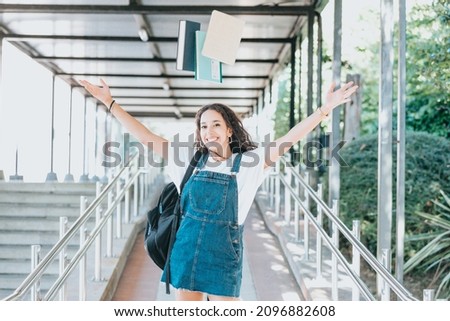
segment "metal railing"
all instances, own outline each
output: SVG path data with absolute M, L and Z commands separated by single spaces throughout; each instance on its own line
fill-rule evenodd
M 316 277 L 322 277 L 323 268 L 322 255 L 324 243 L 331 253 L 331 295 L 333 300 L 338 300 L 338 263 L 352 281 L 352 300 L 359 300 L 361 296 L 366 300 L 378 300 L 360 276 L 360 258 L 362 257 L 375 272 L 381 283 L 380 300 L 390 300 L 390 289 L 394 292 L 400 300 L 413 301 L 418 301 L 389 271 L 390 265 L 390 253 L 388 249 L 383 250 L 383 262 L 378 261 L 374 256 L 359 240 L 360 228 L 360 221 L 353 221 L 353 232 L 339 219 L 339 209 L 337 200 L 333 200 L 331 209 L 322 198 L 322 185 L 318 184 L 317 192 L 309 185 L 309 173 L 304 173 L 305 179 L 300 175 L 298 166 L 293 166 L 282 157 L 276 165 L 275 170 L 263 186 L 268 191 L 270 205 L 274 210 L 276 218 L 280 218 L 281 198 L 281 183 L 284 187 L 284 219 L 287 225 L 293 224 L 296 242 L 303 242 L 304 254 L 304 260 L 310 260 L 310 227 L 314 228 L 316 235 Z M 343 235 L 352 246 L 352 263 L 349 263 L 339 248 L 339 232 Z M 324 214 L 328 219 L 331 226 L 331 234 L 323 228 Z M 300 217 L 300 208 L 303 215 L 303 237 L 301 240 Z M 311 200 L 316 207 L 316 214 L 311 213 Z M 293 223 L 291 222 L 292 216 L 291 199 L 294 203 Z M 280 166 L 284 166 L 284 173 L 280 170 Z
M 66 300 L 66 285 L 69 277 L 75 269 L 79 267 L 78 299 L 81 301 L 86 300 L 86 290 L 87 278 L 86 255 L 88 250 L 94 245 L 94 281 L 101 281 L 103 246 L 106 251 L 106 257 L 112 257 L 113 247 L 113 214 L 116 213 L 115 223 L 116 227 L 115 237 L 122 238 L 123 223 L 129 223 L 131 218 L 130 211 L 131 188 L 133 187 L 133 206 L 134 216 L 138 216 L 138 205 L 142 205 L 147 194 L 150 181 L 156 177 L 156 167 L 147 172 L 139 167 L 139 157 L 136 153 L 126 165 L 119 168 L 114 176 L 109 179 L 109 183 L 102 188 L 101 182 L 97 182 L 96 189 L 96 197 L 88 207 L 86 196 L 80 196 L 80 217 L 67 230 L 67 217 L 60 218 L 60 239 L 50 250 L 44 258 L 40 261 L 40 245 L 32 245 L 32 271 L 12 294 L 2 300 L 6 301 L 23 300 L 29 291 L 31 300 L 54 300 L 59 293 L 59 300 Z M 59 273 L 57 278 L 43 296 L 40 287 L 41 278 L 55 260 L 59 260 Z M 67 259 L 66 249 L 69 243 L 77 235 L 79 235 L 79 248 L 71 259 Z M 85 227 L 89 220 L 95 218 L 95 224 L 91 232 L 87 233 Z M 102 232 L 106 232 L 105 242 L 102 241 Z M 122 200 L 124 200 L 124 215 L 122 215 Z

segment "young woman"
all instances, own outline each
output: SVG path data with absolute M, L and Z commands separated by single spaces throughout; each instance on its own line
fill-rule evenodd
M 113 100 L 108 85 L 101 79 L 101 88 L 83 80 L 80 82 L 88 92 L 103 103 L 128 131 L 144 144 L 152 147 L 153 151 L 167 160 L 167 172 L 178 188 L 191 158 L 193 148 L 200 149 L 203 153 L 194 173 L 183 188 L 181 200 L 182 219 L 170 258 L 171 283 L 176 289 L 176 300 L 203 300 L 206 294 L 209 300 L 238 300 L 241 286 L 243 249 L 242 242 L 243 225 L 258 188 L 265 176 L 265 169 L 275 162 L 291 147 L 311 131 L 337 106 L 348 101 L 357 88 L 350 82 L 335 91 L 333 84 L 326 95 L 326 103 L 312 114 L 294 127 L 284 136 L 266 146 L 258 147 L 253 142 L 237 116 L 228 106 L 221 104 L 210 104 L 202 107 L 197 113 L 195 121 L 196 127 L 195 145 L 191 148 L 175 146 L 162 137 L 155 134 L 125 111 Z

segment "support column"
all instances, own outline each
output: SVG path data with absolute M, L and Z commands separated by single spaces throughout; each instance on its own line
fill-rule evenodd
M 333 81 L 337 89 L 340 87 L 341 71 L 342 26 L 342 0 L 335 0 L 334 15 L 334 30 L 333 53 L 333 61 L 332 65 Z M 333 200 L 340 200 L 340 166 L 337 160 L 333 158 L 330 159 L 329 176 L 329 205 L 333 204 Z M 329 150 L 333 150 L 340 142 L 340 117 L 341 107 L 339 106 L 334 108 L 331 114 L 331 133 Z
M 356 93 L 351 97 L 351 101 L 346 103 L 344 106 L 344 131 L 343 135 L 344 141 L 352 141 L 360 136 L 361 128 L 362 95 L 363 88 L 362 87 L 361 74 L 347 74 L 346 78 L 346 82 L 353 81 L 355 85 L 358 85 L 358 89 Z
M 69 120 L 68 141 L 68 171 L 65 177 L 64 182 L 74 182 L 74 178 L 72 174 L 71 173 L 71 161 L 72 141 L 72 137 L 71 139 L 72 131 L 72 120 L 73 94 L 73 87 L 70 88 L 69 113 Z
M 313 113 L 313 59 L 314 51 L 313 53 L 314 33 L 314 12 L 310 11 L 308 15 L 308 58 L 307 91 L 307 117 Z
M 3 36 L 1 32 L 0 33 L 0 95 L 3 90 L 2 82 L 1 84 L 3 74 L 2 73 L 2 64 L 3 58 L 2 60 L 3 48 Z M 1 168 L 2 168 L 2 163 L 0 162 L 0 182 L 3 181 L 4 181 L 4 172 Z M 2 106 L 0 106 L 0 118 L 2 117 L 1 112 Z M 1 142 L 1 138 L 0 140 Z
M 317 85 L 317 96 L 316 94 L 317 107 L 322 106 L 322 71 L 323 41 L 323 34 L 322 21 L 320 13 L 316 11 L 317 25 L 318 30 L 317 47 L 317 77 L 316 81 Z M 318 161 L 318 169 L 319 173 L 325 172 L 324 150 L 325 146 L 321 144 L 322 131 L 323 131 L 321 126 L 317 126 L 315 129 L 316 134 L 316 138 L 319 142 Z M 314 188 L 317 188 L 318 181 L 317 178 L 313 176 L 312 180 Z
M 84 97 L 84 108 L 83 135 L 83 173 L 80 177 L 79 182 L 82 183 L 88 182 L 89 180 L 86 168 L 86 153 L 87 145 L 86 147 L 87 125 L 87 99 L 88 98 Z
M 96 175 L 97 173 L 97 167 L 98 159 L 97 161 L 98 147 L 98 114 L 99 106 L 97 102 L 96 106 L 95 119 L 95 139 L 94 156 L 94 160 L 95 168 L 94 175 L 91 179 L 91 182 L 96 182 L 100 180 L 98 176 Z
M 112 121 L 110 112 L 105 115 L 104 135 L 104 147 L 108 142 L 108 124 L 111 120 Z M 102 184 L 106 184 L 108 181 L 108 174 L 106 165 L 103 166 L 104 171 L 104 175 L 100 180 Z M 107 157 L 105 153 L 103 153 L 103 161 L 105 164 L 107 160 L 106 157 Z
M 307 81 L 307 113 L 305 118 L 313 113 L 313 91 L 314 69 L 314 26 L 315 12 L 312 10 L 308 12 L 308 30 L 307 28 L 308 38 L 307 63 L 308 64 Z M 307 166 L 306 171 L 312 179 L 315 175 L 315 171 L 311 164 L 313 164 L 312 148 L 307 148 L 304 157 L 307 157 L 303 161 Z M 312 141 L 313 136 L 313 132 L 309 132 L 306 137 L 306 142 L 308 143 Z
M 55 82 L 56 78 L 55 75 L 52 75 L 52 86 L 51 93 L 52 97 L 51 102 L 51 143 L 50 164 L 50 171 L 47 175 L 46 182 L 56 182 L 58 181 L 57 176 L 55 172 L 53 172 L 54 152 L 54 125 L 55 103 Z
M 406 0 L 399 0 L 399 38 L 398 61 L 398 101 L 397 136 L 397 168 L 396 223 L 396 264 L 395 271 L 397 280 L 403 284 L 404 247 L 405 225 L 405 137 L 406 133 L 405 124 L 406 92 L 406 6 Z
M 299 80 L 298 87 L 298 97 L 299 101 L 298 118 L 298 122 L 301 122 L 303 118 L 302 117 L 302 50 L 303 36 L 301 32 L 298 37 L 299 60 L 299 70 L 297 71 Z M 300 147 L 300 141 L 299 143 L 299 149 Z
M 295 125 L 295 70 L 296 60 L 295 55 L 296 51 L 297 37 L 293 37 L 290 44 L 291 46 L 291 59 L 290 65 L 291 63 L 290 84 L 290 106 L 289 123 L 289 127 L 290 129 L 294 127 Z M 295 164 L 297 163 L 297 159 L 295 158 L 294 149 L 292 146 L 290 149 L 291 162 Z
M 380 14 L 381 45 L 380 70 L 379 105 L 379 114 L 378 119 L 379 123 L 378 136 L 378 208 L 377 231 L 377 258 L 381 263 L 383 250 L 391 250 L 392 208 L 392 119 L 393 99 L 392 95 L 393 87 L 393 6 L 393 0 L 381 0 L 380 5 L 381 9 Z M 381 278 L 377 277 L 377 284 L 378 294 L 381 295 Z

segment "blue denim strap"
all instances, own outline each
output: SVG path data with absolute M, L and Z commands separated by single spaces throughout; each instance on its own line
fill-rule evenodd
M 235 158 L 233 164 L 233 166 L 231 170 L 231 175 L 235 175 L 239 172 L 240 166 L 241 161 L 242 153 L 238 153 Z
M 238 153 L 235 158 L 233 162 L 233 166 L 231 170 L 231 175 L 235 175 L 239 172 L 242 154 L 243 153 Z M 198 170 L 202 169 L 205 165 L 208 159 L 209 155 L 209 153 L 206 153 L 202 155 L 202 157 L 198 163 L 197 167 L 197 171 Z
M 205 165 L 207 161 L 209 156 L 209 152 L 205 152 L 207 153 L 202 154 L 201 158 L 198 163 L 197 166 L 197 170 L 198 170 L 202 169 Z

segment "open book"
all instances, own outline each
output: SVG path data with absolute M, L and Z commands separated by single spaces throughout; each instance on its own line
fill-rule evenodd
M 216 10 L 213 10 L 208 27 L 205 41 L 202 53 L 203 55 L 227 64 L 234 64 L 236 59 L 238 50 L 242 36 L 245 22 L 237 18 Z

